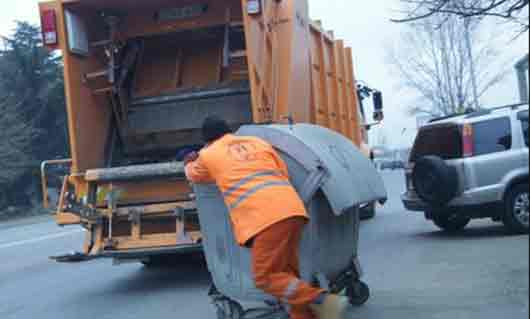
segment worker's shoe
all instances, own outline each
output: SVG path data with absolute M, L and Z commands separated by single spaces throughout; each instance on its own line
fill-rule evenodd
M 319 319 L 346 319 L 346 312 L 349 305 L 349 301 L 346 297 L 330 294 L 325 297 L 325 298 L 322 304 L 314 304 L 310 305 L 311 309 Z

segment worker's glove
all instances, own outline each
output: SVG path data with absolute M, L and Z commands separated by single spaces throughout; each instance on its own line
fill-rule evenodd
M 199 158 L 199 154 L 198 153 L 194 151 L 195 152 L 191 152 L 185 156 L 184 160 L 184 164 L 186 165 L 192 162 L 193 162 Z

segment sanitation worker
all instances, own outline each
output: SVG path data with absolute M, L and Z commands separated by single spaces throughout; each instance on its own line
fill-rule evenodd
M 198 153 L 192 153 L 185 158 L 185 169 L 187 178 L 193 183 L 216 183 L 223 195 L 225 203 L 229 209 L 236 239 L 240 245 L 251 249 L 255 282 L 258 288 L 277 298 L 289 306 L 291 319 L 343 319 L 348 303 L 347 298 L 329 294 L 325 291 L 314 287 L 300 279 L 299 266 L 299 245 L 304 227 L 309 219 L 304 204 L 290 182 L 287 166 L 270 144 L 256 137 L 245 137 L 233 135 L 227 123 L 220 118 L 210 117 L 203 123 L 202 134 L 207 146 Z

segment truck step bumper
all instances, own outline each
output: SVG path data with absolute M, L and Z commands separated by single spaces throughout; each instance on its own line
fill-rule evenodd
M 202 244 L 191 244 L 189 245 L 182 245 L 169 247 L 146 249 L 116 250 L 114 251 L 110 250 L 104 251 L 98 256 L 102 258 L 129 259 L 135 259 L 137 260 L 146 258 L 151 256 L 162 255 L 184 254 L 189 253 L 202 251 Z

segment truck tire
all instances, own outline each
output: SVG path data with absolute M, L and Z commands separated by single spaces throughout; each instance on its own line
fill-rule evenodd
M 177 259 L 178 255 L 175 255 L 165 254 L 163 255 L 155 255 L 141 261 L 141 262 L 145 267 L 150 268 L 161 268 L 170 267 L 179 264 L 179 260 Z
M 416 161 L 412 177 L 413 183 L 418 196 L 425 202 L 435 207 L 442 207 L 456 197 L 458 190 L 458 176 L 456 170 L 446 164 L 442 158 L 435 156 L 425 156 Z
M 432 216 L 432 220 L 435 225 L 441 229 L 447 232 L 451 233 L 455 233 L 462 230 L 470 223 L 471 219 L 466 217 L 457 216 L 453 214 L 438 213 L 434 213 Z
M 511 189 L 508 193 L 505 200 L 505 213 L 503 222 L 505 226 L 511 233 L 518 234 L 527 234 L 529 231 L 529 184 L 518 184 Z
M 168 265 L 168 260 L 159 256 L 153 256 L 141 261 L 140 261 L 143 266 L 147 268 L 160 268 L 167 267 Z

